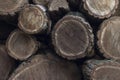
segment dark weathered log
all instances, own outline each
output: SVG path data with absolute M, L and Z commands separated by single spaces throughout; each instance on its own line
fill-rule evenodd
M 49 60 L 46 56 L 42 55 L 37 55 L 35 56 L 26 62 L 22 63 L 17 69 L 11 76 L 9 79 L 10 80 L 22 80 L 20 79 L 25 80 L 81 80 L 81 77 L 80 72 L 76 64 L 75 64 L 71 62 L 59 60 L 59 61 L 54 60 L 50 59 Z
M 120 72 L 120 63 L 114 61 L 108 60 L 90 60 L 86 62 L 83 66 L 83 71 L 85 80 L 120 80 L 120 74 L 119 76 Z
M 9 37 L 6 43 L 7 48 L 10 56 L 16 59 L 20 60 L 24 60 L 28 58 L 33 54 L 36 53 L 37 49 L 38 49 L 38 45 L 39 45 L 35 38 L 34 37 L 24 33 L 25 32 L 23 32 L 19 30 L 16 30 L 12 32 Z
M 0 80 L 7 80 L 9 76 L 9 74 L 13 71 L 16 66 L 16 64 L 14 63 L 16 63 L 14 59 L 11 58 L 8 54 L 6 50 L 6 47 L 4 45 L 0 45 Z
M 19 28 L 23 30 L 25 32 L 31 34 L 42 33 L 46 31 L 47 30 L 49 32 L 51 26 L 51 22 L 48 17 L 46 13 L 46 10 L 43 6 L 39 5 L 30 5 L 28 6 L 21 11 L 19 18 Z
M 86 56 L 91 55 L 91 53 L 90 53 L 92 49 L 93 43 L 93 36 L 92 29 L 88 22 L 86 22 L 82 16 L 81 17 L 79 13 L 71 13 L 65 16 L 60 20 L 57 23 L 54 27 L 52 34 L 52 41 L 55 49 L 57 53 L 58 54 L 63 57 L 69 59 L 73 59 L 82 58 Z
M 117 8 L 118 8 L 119 0 L 83 0 L 83 7 L 84 9 L 87 13 L 88 14 L 96 18 L 97 18 L 101 19 L 110 17 L 111 15 L 115 13 Z
M 116 59 L 120 59 L 120 30 L 119 32 L 120 28 L 120 17 L 119 17 L 115 16 L 117 17 L 112 17 L 109 19 L 105 21 L 101 24 L 100 29 L 98 33 L 98 45 L 100 49 L 101 53 L 103 53 L 103 56 L 106 58 Z
M 0 15 L 8 15 L 9 14 L 14 15 L 14 13 L 19 11 L 21 8 L 22 7 L 27 3 L 28 3 L 28 0 L 0 0 Z

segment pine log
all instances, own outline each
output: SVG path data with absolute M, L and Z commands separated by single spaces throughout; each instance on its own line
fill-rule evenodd
M 81 80 L 81 79 L 80 75 L 81 76 L 79 72 L 80 72 L 76 64 L 72 63 L 73 62 L 63 61 L 61 60 L 57 61 L 52 59 L 48 59 L 46 56 L 42 55 L 37 55 L 33 57 L 26 62 L 23 62 L 11 76 L 8 80 L 22 80 L 20 79 L 25 80 Z
M 7 52 L 6 47 L 4 45 L 0 45 L 0 80 L 7 80 L 9 76 L 16 66 L 16 61 L 9 56 Z
M 110 19 L 106 20 L 101 24 L 100 29 L 98 32 L 98 45 L 101 52 L 105 58 L 112 59 L 116 59 L 114 60 L 119 59 L 120 59 L 120 30 L 119 32 L 120 28 L 120 17 L 116 16 L 117 17 L 111 17 Z
M 57 54 L 58 54 L 63 57 L 69 59 L 75 59 L 82 58 L 86 56 L 91 55 L 90 51 L 91 53 L 93 46 L 93 41 L 94 37 L 92 31 L 92 29 L 88 22 L 81 16 L 80 15 L 79 13 L 71 13 L 65 16 L 60 20 L 58 21 L 54 27 L 54 28 L 52 32 L 52 41 Z
M 35 54 L 38 48 L 38 44 L 39 45 L 35 38 L 34 37 L 24 33 L 25 32 L 23 32 L 19 30 L 16 30 L 12 32 L 9 36 L 6 43 L 7 48 L 10 56 L 18 60 L 25 60 L 31 56 L 33 54 Z
M 19 18 L 18 22 L 19 21 L 18 25 L 19 23 L 19 28 L 25 32 L 29 34 L 34 34 L 46 32 L 48 31 L 49 33 L 51 25 L 51 21 L 50 21 L 46 12 L 46 10 L 43 6 L 39 5 L 30 5 L 26 7 L 21 11 Z
M 117 8 L 118 8 L 119 0 L 83 0 L 83 7 L 85 11 L 86 11 L 88 15 L 93 16 L 94 18 L 105 19 L 103 18 L 108 18 L 115 13 Z
M 83 66 L 84 79 L 87 80 L 120 80 L 120 75 L 119 77 L 120 71 L 120 63 L 114 61 L 108 60 L 90 60 L 86 62 Z
M 13 15 L 17 12 L 20 11 L 23 6 L 28 3 L 28 0 L 0 0 L 0 15 L 6 15 L 10 14 Z

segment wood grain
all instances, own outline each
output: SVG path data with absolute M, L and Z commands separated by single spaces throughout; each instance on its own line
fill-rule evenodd
M 100 18 L 101 19 L 110 17 L 111 15 L 115 13 L 116 9 L 118 8 L 119 0 L 83 0 L 84 4 L 83 2 L 84 6 L 83 4 L 85 10 L 87 10 L 89 15 L 92 15 L 93 17 Z
M 100 27 L 101 27 L 99 31 L 98 32 L 98 38 L 99 42 L 98 40 L 98 45 L 100 49 L 100 51 L 104 54 L 102 55 L 106 58 L 115 59 L 120 59 L 120 33 L 119 35 L 120 31 L 119 32 L 120 27 L 119 24 L 120 26 L 120 17 L 115 16 L 117 17 L 112 17 L 109 19 L 103 22 Z
M 16 11 L 17 13 L 21 8 L 22 7 L 29 2 L 27 1 L 29 0 L 0 0 L 0 15 L 8 15 L 9 14 L 14 15 Z
M 14 69 L 16 66 L 16 61 L 9 56 L 8 54 L 5 46 L 0 44 L 0 80 L 7 80 L 10 74 Z
M 51 26 L 51 22 L 48 17 L 46 13 L 46 9 L 42 6 L 38 5 L 31 5 L 27 6 L 26 8 L 23 8 L 25 9 L 21 11 L 19 18 L 19 22 L 18 25 L 19 23 L 19 28 L 25 32 L 29 34 L 34 34 L 41 33 L 47 30 L 48 28 L 49 30 Z
M 48 59 L 46 56 L 42 55 L 36 55 L 26 62 L 22 63 L 12 75 L 9 79 L 10 80 L 22 80 L 20 79 L 25 80 L 73 80 L 73 79 L 77 80 L 81 80 L 79 73 L 79 70 L 77 66 L 73 63 L 60 60 L 58 61 L 52 59 Z
M 73 14 L 77 14 L 75 15 L 71 14 L 65 16 L 60 20 L 58 21 L 54 27 L 52 34 L 52 41 L 55 49 L 57 53 L 58 54 L 63 57 L 69 59 L 73 59 L 82 58 L 86 56 L 86 55 L 90 55 L 92 53 L 90 53 L 92 48 L 93 42 L 93 36 L 92 29 L 89 24 L 89 23 L 84 20 L 81 16 L 76 15 L 79 14 L 80 13 L 75 13 Z
M 38 44 L 39 45 L 35 38 L 34 37 L 24 33 L 22 31 L 18 30 L 14 30 L 13 33 L 12 31 L 8 38 L 6 44 L 8 51 L 10 56 L 18 60 L 25 60 L 31 56 L 33 54 L 35 54 L 38 48 Z
M 120 75 L 120 63 L 110 60 L 90 60 L 86 62 L 83 66 L 84 79 L 87 80 L 119 80 L 120 78 L 119 73 Z

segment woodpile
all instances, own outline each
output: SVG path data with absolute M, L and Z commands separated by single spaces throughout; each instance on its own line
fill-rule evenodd
M 0 80 L 120 80 L 120 23 L 120 0 L 0 0 Z

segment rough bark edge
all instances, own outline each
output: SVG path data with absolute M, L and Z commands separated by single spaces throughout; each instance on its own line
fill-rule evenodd
M 46 56 L 44 55 L 38 55 L 31 57 L 31 58 L 24 62 L 19 65 L 18 67 L 12 74 L 8 80 L 13 80 L 16 75 L 19 75 L 19 71 L 20 72 L 26 68 L 31 66 L 32 65 L 42 64 L 40 63 L 44 62 L 48 61 Z M 38 62 L 39 62 L 39 63 L 38 64 Z
M 3 16 L 11 15 L 11 16 L 15 15 L 15 13 L 21 10 L 22 10 L 23 7 L 28 4 L 28 0 L 23 0 L 22 4 L 21 5 L 20 3 L 18 8 L 15 9 L 17 10 L 12 10 L 12 12 L 0 12 L 0 15 Z
M 105 52 L 100 42 L 101 38 L 101 34 L 103 30 L 106 26 L 105 26 L 108 22 L 117 18 L 119 18 L 120 20 L 120 17 L 118 16 L 113 16 L 115 17 L 111 17 L 111 18 L 104 21 L 100 26 L 100 28 L 97 33 L 97 39 L 98 37 L 97 45 L 99 49 L 100 53 L 101 51 L 102 56 L 109 59 L 113 59 L 117 60 L 120 59 L 120 58 L 117 58 L 113 56 L 108 53 Z
M 20 72 L 27 68 L 30 69 L 28 67 L 35 65 L 37 65 L 48 62 L 58 63 L 61 65 L 65 64 L 61 62 L 66 62 L 65 66 L 66 64 L 70 65 L 73 64 L 73 66 L 77 65 L 75 64 L 71 62 L 71 63 L 68 61 L 60 59 L 59 58 L 55 59 L 54 56 L 50 57 L 48 56 L 50 55 L 40 54 L 42 53 L 39 54 L 32 57 L 26 61 L 20 64 L 19 66 L 10 77 L 8 80 L 13 80 L 17 74 L 18 75 L 19 75 L 19 71 Z M 59 63 L 59 62 L 60 62 L 61 63 Z M 77 69 L 77 66 L 76 67 Z
M 85 62 L 83 66 L 82 66 L 84 77 L 85 80 L 93 80 L 94 76 L 93 78 L 93 74 L 98 67 L 103 66 L 115 66 L 120 67 L 120 64 L 118 62 L 110 60 L 90 60 L 86 62 Z
M 35 7 L 39 9 L 41 11 L 42 11 L 44 18 L 45 18 L 43 22 L 43 27 L 38 29 L 37 30 L 37 31 L 32 32 L 31 30 L 31 32 L 23 29 L 23 25 L 20 23 L 21 19 L 21 15 L 20 15 L 18 19 L 18 27 L 23 31 L 28 34 L 32 34 L 43 33 L 46 29 L 48 34 L 49 33 L 51 29 L 51 22 L 49 18 L 47 12 L 46 14 L 46 10 L 44 6 L 38 5 L 34 5 L 30 4 L 25 7 L 23 8 Z M 22 14 L 23 12 L 23 10 L 19 13 Z M 44 9 L 44 10 L 41 8 L 39 6 L 43 7 Z
M 93 41 L 94 37 L 94 36 L 92 32 L 92 29 L 88 23 L 88 22 L 85 21 L 85 19 L 76 15 L 74 15 L 76 16 L 69 14 L 65 16 L 60 20 L 59 19 L 58 23 L 62 22 L 62 20 L 63 20 L 67 17 L 71 17 L 74 19 L 78 20 L 82 23 L 85 23 L 82 25 L 85 25 L 86 31 L 88 29 L 87 35 L 88 34 L 92 35 L 87 37 L 91 39 L 88 39 L 90 43 L 88 44 L 88 48 L 86 48 L 86 52 L 83 54 L 78 54 L 74 56 L 69 56 L 62 53 L 61 52 L 58 48 L 57 50 L 56 42 L 54 36 L 55 38 L 55 33 L 57 26 L 55 25 L 56 26 L 53 30 L 52 35 L 52 43 L 54 46 L 54 48 L 57 54 L 62 57 L 65 58 L 69 59 L 67 60 L 72 60 L 80 58 L 82 58 L 88 55 L 88 53 L 92 50 L 93 46 L 92 48 L 93 44 L 94 39 Z M 90 46 L 91 44 L 91 48 Z M 92 53 L 91 55 L 93 55 Z M 74 16 L 75 17 L 73 17 L 73 16 Z
M 3 55 L 6 57 L 8 57 L 10 61 L 11 65 L 11 70 L 10 68 L 8 72 L 6 72 L 6 76 L 3 78 L 6 80 L 8 79 L 12 71 L 12 69 L 13 71 L 16 66 L 15 62 L 16 64 L 16 61 L 14 59 L 9 56 L 7 50 L 6 52 L 7 49 L 5 45 L 4 44 L 0 44 L 1 49 L 0 50 L 3 52 L 4 50 L 4 53 L 7 53 Z M 13 66 L 13 67 L 12 68 L 12 66 Z M 3 54 L 3 53 L 2 53 L 2 54 Z
M 107 18 L 108 18 L 113 15 L 116 11 L 119 5 L 119 0 L 116 0 L 116 5 L 112 11 L 110 11 L 112 12 L 108 14 L 103 16 L 99 16 L 91 12 L 88 8 L 85 1 L 87 0 L 83 0 L 83 7 L 88 14 L 95 17 L 96 18 L 102 19 Z
M 25 57 L 18 57 L 12 53 L 11 52 L 8 47 L 9 43 L 8 43 L 10 38 L 13 33 L 19 31 L 23 33 L 21 30 L 17 29 L 12 32 L 10 34 L 6 42 L 6 47 L 9 55 L 13 58 L 17 60 L 21 60 L 19 61 L 25 60 L 30 57 L 34 54 L 35 54 L 38 49 L 38 48 L 40 45 L 39 41 L 38 43 L 35 37 L 29 35 L 27 36 L 31 36 L 29 37 L 34 41 L 35 45 L 35 49 L 33 50 L 33 54 L 32 52 L 29 56 Z

